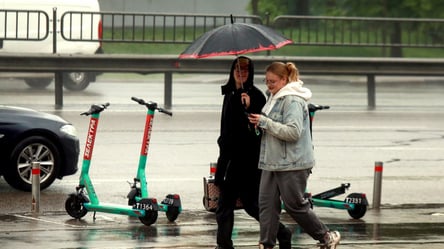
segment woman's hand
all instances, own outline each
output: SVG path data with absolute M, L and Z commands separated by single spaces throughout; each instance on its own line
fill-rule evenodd
M 251 123 L 255 125 L 255 127 L 257 127 L 259 123 L 261 115 L 262 114 L 249 114 L 248 118 L 250 122 Z

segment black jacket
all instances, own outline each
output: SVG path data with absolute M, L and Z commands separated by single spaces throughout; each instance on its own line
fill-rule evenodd
M 251 59 L 249 65 L 249 77 L 243 85 L 243 89 L 236 89 L 233 73 L 236 63 L 236 59 L 232 65 L 228 82 L 222 86 L 222 93 L 224 96 L 221 118 L 220 136 L 217 141 L 220 149 L 217 165 L 217 169 L 215 179 L 216 185 L 220 185 L 224 180 L 229 182 L 252 181 L 256 181 L 259 179 L 245 179 L 248 178 L 257 178 L 258 172 L 258 165 L 260 145 L 261 134 L 257 134 L 255 128 L 249 122 L 247 117 L 248 113 L 260 113 L 266 101 L 264 94 L 253 84 L 254 68 Z M 241 93 L 246 92 L 250 97 L 250 105 L 247 110 L 241 101 Z

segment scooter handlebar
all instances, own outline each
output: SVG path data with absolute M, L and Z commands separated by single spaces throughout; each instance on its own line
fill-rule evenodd
M 158 110 L 160 112 L 168 115 L 171 116 L 173 115 L 173 113 L 169 111 L 164 109 L 157 106 L 157 103 L 151 101 L 147 102 L 142 99 L 132 96 L 131 99 L 132 100 L 138 103 L 138 104 L 146 106 L 148 109 L 153 110 Z
M 91 105 L 90 109 L 86 112 L 81 113 L 80 115 L 84 115 L 87 116 L 92 114 L 96 114 L 101 112 L 107 108 L 109 105 L 110 107 L 110 103 L 106 102 L 108 103 L 100 104 L 95 104 Z
M 166 114 L 170 116 L 171 116 L 174 114 L 170 111 L 166 110 L 162 108 L 157 108 L 158 111 L 162 113 Z
M 326 106 L 314 104 L 313 103 L 309 103 L 308 105 L 309 111 L 314 112 L 318 110 L 321 110 L 330 109 L 330 106 L 324 105 Z
M 146 104 L 144 100 L 142 99 L 140 99 L 136 97 L 131 97 L 131 101 L 132 100 L 140 104 L 141 105 L 145 105 Z

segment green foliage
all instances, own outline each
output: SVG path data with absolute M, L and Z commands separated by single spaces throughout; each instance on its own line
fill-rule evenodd
M 264 17 L 269 16 L 270 20 L 273 20 L 276 16 L 286 14 L 286 10 L 288 9 L 287 2 L 289 1 L 285 0 L 275 0 L 271 1 L 267 0 L 258 0 L 259 11 L 258 15 Z
M 444 18 L 444 1 L 434 0 L 357 0 L 310 0 L 311 7 L 310 9 L 312 15 L 341 16 L 377 17 L 395 17 L 418 18 Z
M 296 50 L 295 53 L 302 54 L 332 56 L 384 56 L 407 57 L 443 57 L 444 52 L 437 48 L 402 48 L 397 47 L 387 48 L 363 47 L 362 44 L 378 44 L 406 44 L 424 46 L 444 43 L 443 23 L 435 21 L 415 23 L 411 22 L 390 23 L 390 25 L 385 25 L 381 22 L 360 21 L 348 22 L 346 26 L 341 26 L 341 21 L 335 22 L 321 21 L 315 22 L 275 20 L 275 17 L 290 14 L 291 7 L 309 4 L 310 15 L 317 16 L 358 17 L 416 18 L 422 18 L 437 19 L 444 18 L 444 1 L 431 0 L 311 0 L 256 0 L 258 4 L 258 10 L 261 16 L 269 12 L 271 23 L 285 35 L 299 44 L 320 44 L 320 46 L 311 46 L 303 45 L 300 51 Z M 325 43 L 338 44 L 338 46 L 324 47 Z M 355 47 L 352 45 L 360 45 Z
M 277 16 L 291 14 L 289 11 L 293 6 L 302 1 L 307 1 L 310 7 L 310 15 L 319 16 L 343 16 L 366 17 L 395 17 L 418 18 L 444 18 L 444 1 L 436 0 L 256 0 L 258 3 L 259 16 L 265 17 L 267 12 L 270 16 L 270 20 L 274 19 Z

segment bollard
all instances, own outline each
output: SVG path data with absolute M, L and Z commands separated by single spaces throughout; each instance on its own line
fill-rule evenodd
M 211 162 L 210 165 L 210 177 L 213 178 L 215 177 L 215 175 L 217 167 L 217 163 L 215 162 Z
M 372 204 L 373 209 L 375 209 L 379 210 L 380 208 L 381 199 L 382 181 L 383 163 L 378 161 L 379 162 L 375 162 L 374 175 L 374 179 L 373 198 L 373 206 Z
M 41 211 L 39 209 L 40 199 L 40 163 L 38 162 L 32 162 L 32 207 L 31 209 L 32 213 L 37 214 Z

